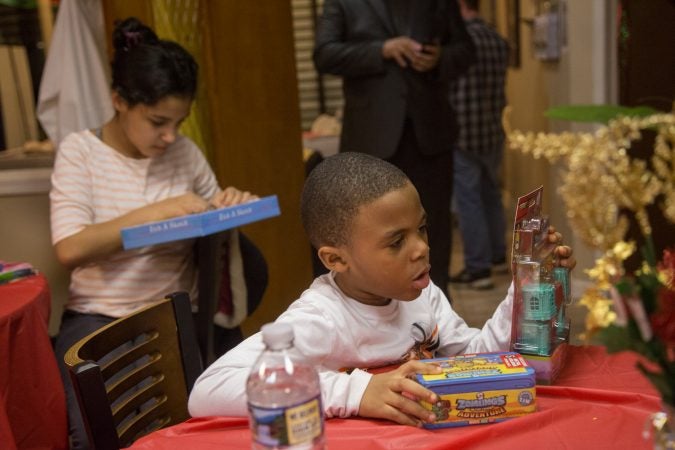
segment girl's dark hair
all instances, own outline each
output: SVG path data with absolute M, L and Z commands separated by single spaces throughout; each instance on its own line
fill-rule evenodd
M 112 88 L 131 106 L 141 103 L 151 105 L 168 96 L 188 97 L 193 98 L 196 91 L 198 65 L 194 59 L 185 49 L 175 42 L 159 39 L 153 30 L 134 17 L 116 23 L 113 35 L 114 56 L 112 63 Z

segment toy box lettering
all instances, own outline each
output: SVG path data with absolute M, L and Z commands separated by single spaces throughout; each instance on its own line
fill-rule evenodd
M 521 356 L 516 354 L 506 354 L 501 358 L 506 367 L 513 368 L 519 367 L 523 367 L 527 365 Z
M 483 419 L 502 415 L 506 413 L 505 404 L 506 406 L 506 396 L 500 395 L 489 398 L 485 398 L 483 393 L 478 393 L 475 399 L 457 399 L 456 409 L 458 410 L 457 417 L 471 419 Z

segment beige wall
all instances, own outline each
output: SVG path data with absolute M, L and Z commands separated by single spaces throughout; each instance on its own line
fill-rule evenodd
M 0 260 L 19 262 L 29 262 L 46 276 L 50 286 L 52 301 L 52 305 L 49 328 L 51 336 L 57 333 L 63 305 L 67 297 L 68 282 L 69 278 L 68 273 L 57 261 L 51 244 L 49 214 L 49 199 L 46 190 L 41 188 L 42 192 L 14 195 L 8 194 L 0 195 Z M 4 174 L 0 173 L 0 179 Z M 31 176 L 27 172 L 26 177 Z
M 510 123 L 513 128 L 525 131 L 559 132 L 564 130 L 575 131 L 590 131 L 590 126 L 549 120 L 543 115 L 546 109 L 553 106 L 572 104 L 612 103 L 616 101 L 616 75 L 614 70 L 616 58 L 611 44 L 614 40 L 612 19 L 616 6 L 615 0 L 569 0 L 565 2 L 567 43 L 562 47 L 560 60 L 553 62 L 543 62 L 534 58 L 531 44 L 532 28 L 525 22 L 521 22 L 521 67 L 509 71 L 507 87 L 507 98 L 511 108 Z M 565 209 L 557 190 L 560 169 L 545 162 L 507 149 L 504 167 L 504 179 L 509 211 L 513 211 L 516 198 L 543 184 L 545 189 L 544 209 L 548 212 L 552 223 L 563 232 L 566 241 L 574 247 L 579 264 L 575 273 L 575 278 L 586 278 L 583 269 L 590 267 L 596 254 L 577 239 L 567 223 Z M 532 19 L 536 13 L 534 0 L 521 0 L 521 18 Z

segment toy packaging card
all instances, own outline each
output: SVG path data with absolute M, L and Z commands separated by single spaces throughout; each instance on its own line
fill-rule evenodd
M 201 213 L 121 229 L 124 250 L 207 235 L 276 216 L 280 215 L 280 211 L 277 196 L 273 195 L 239 205 L 211 210 Z
M 425 428 L 438 428 L 482 424 L 502 421 L 533 412 L 536 408 L 535 372 L 520 355 L 514 352 L 488 353 L 460 355 L 452 357 L 428 359 L 422 361 L 439 363 L 443 371 L 439 374 L 427 375 L 417 374 L 417 381 L 437 394 L 440 399 L 434 404 L 420 400 L 421 405 L 436 414 L 437 419 L 435 423 L 425 424 Z
M 554 251 L 557 244 L 550 243 L 547 238 L 549 224 L 548 217 L 541 213 L 543 186 L 518 199 L 514 224 L 512 259 L 513 280 L 515 289 L 512 321 L 511 350 L 520 353 L 536 371 L 537 382 L 544 384 L 552 384 L 564 362 L 569 334 L 570 322 L 565 313 L 566 306 L 571 302 L 569 269 L 557 267 Z

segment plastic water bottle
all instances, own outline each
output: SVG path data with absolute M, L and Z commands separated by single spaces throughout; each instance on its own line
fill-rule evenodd
M 281 449 L 325 449 L 324 426 L 324 416 L 319 378 L 315 369 L 302 361 L 298 352 L 293 345 L 294 334 L 291 325 L 283 323 L 271 323 L 263 326 L 261 330 L 265 348 L 256 361 L 248 378 L 246 388 L 250 424 L 253 441 L 252 448 L 256 450 Z

